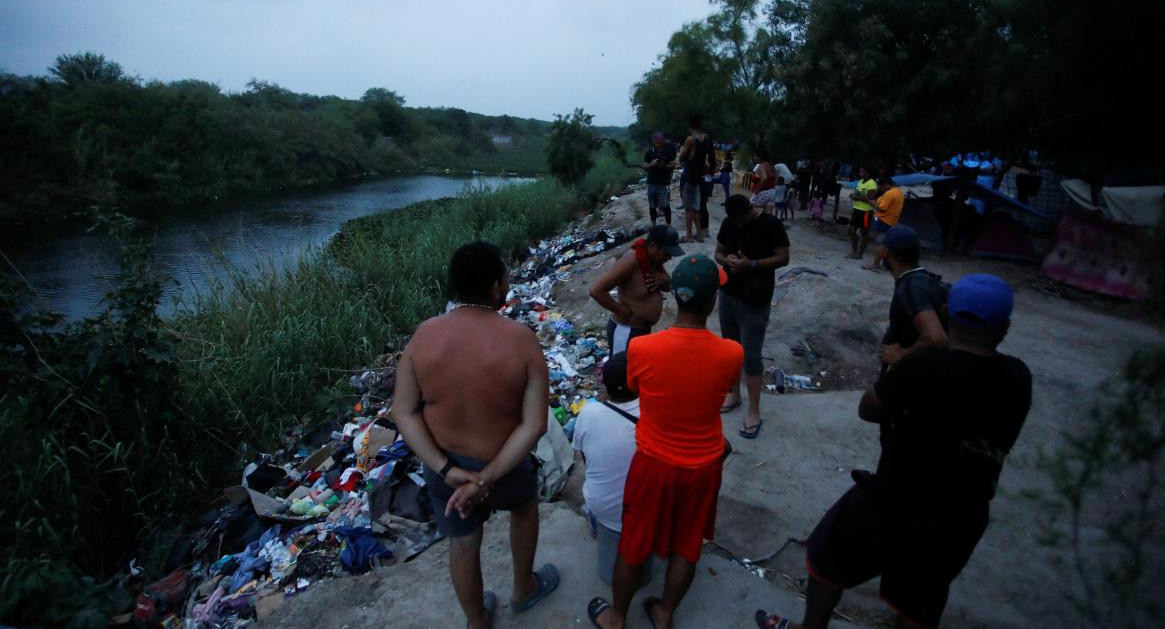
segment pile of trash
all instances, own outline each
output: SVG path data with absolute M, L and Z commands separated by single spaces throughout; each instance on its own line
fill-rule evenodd
M 203 517 L 169 564 L 185 566 L 143 589 L 131 614 L 115 619 L 115 625 L 131 622 L 139 626 L 192 629 L 238 629 L 266 619 L 280 604 L 312 587 L 316 582 L 411 560 L 442 538 L 432 521 L 433 507 L 424 488 L 423 465 L 400 436 L 389 416 L 400 351 L 386 351 L 372 367 L 354 373 L 348 383 L 358 400 L 339 415 L 336 421 L 307 436 L 302 428 L 287 434 L 281 450 L 257 456 L 242 472 L 239 485 L 224 490 L 224 505 Z M 533 453 L 539 460 L 540 499 L 550 500 L 562 490 L 574 458 L 569 445 L 576 417 L 584 405 L 598 396 L 601 368 L 609 352 L 602 330 L 579 330 L 551 300 L 552 287 L 579 270 L 579 262 L 630 241 L 640 233 L 602 230 L 584 235 L 578 224 L 570 233 L 529 249 L 501 313 L 535 330 L 549 366 L 551 395 L 547 432 Z
M 301 431 L 293 431 L 286 440 L 302 444 L 262 456 L 245 467 L 239 485 L 223 491 L 226 504 L 202 519 L 180 564 L 190 565 L 143 589 L 130 619 L 139 626 L 182 627 L 186 629 L 222 629 L 244 627 L 267 616 L 284 601 L 304 591 L 321 579 L 366 572 L 372 567 L 410 560 L 442 538 L 432 522 L 432 506 L 424 489 L 423 464 L 400 437 L 389 416 L 398 352 L 381 357 L 381 366 L 354 375 L 349 382 L 360 398 L 344 415 L 346 422 L 331 425 L 303 441 Z
M 548 241 L 541 241 L 537 247 L 532 247 L 522 256 L 523 264 L 513 279 L 516 283 L 526 284 L 553 275 L 568 273 L 579 260 L 593 256 L 626 243 L 642 234 L 644 230 L 632 231 L 623 229 L 615 230 L 599 230 L 592 233 L 585 233 L 577 222 L 566 234 Z
M 577 223 L 567 234 L 530 248 L 522 266 L 516 273 L 502 314 L 527 325 L 534 330 L 542 347 L 549 371 L 551 414 L 564 430 L 568 440 L 572 440 L 576 417 L 587 403 L 596 399 L 601 387 L 601 368 L 610 352 L 602 329 L 578 329 L 563 310 L 555 307 L 551 295 L 554 285 L 581 271 L 590 270 L 591 266 L 581 266 L 580 262 L 626 243 L 641 235 L 643 231 L 607 230 L 585 233 Z

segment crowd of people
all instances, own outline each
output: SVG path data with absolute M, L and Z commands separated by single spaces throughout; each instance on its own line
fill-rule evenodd
M 707 238 L 706 199 L 700 189 L 718 174 L 710 140 L 697 117 L 678 152 L 657 133 L 645 158 L 653 227 L 594 282 L 589 295 L 610 313 L 607 334 L 612 354 L 601 369 L 607 399 L 585 406 L 577 421 L 573 444 L 585 461 L 584 499 L 597 548 L 597 573 L 612 589 L 610 597 L 594 597 L 587 605 L 588 619 L 602 629 L 625 627 L 634 594 L 650 582 L 653 556 L 665 562 L 661 596 L 644 599 L 643 612 L 652 627 L 671 627 L 693 579 L 704 540 L 713 539 L 723 464 L 733 449 L 724 433 L 721 414 L 749 402 L 738 436 L 756 440 L 761 430 L 762 353 L 777 269 L 789 263 L 789 239 L 779 215 L 779 196 L 762 185 L 782 183 L 771 164 L 757 172 L 761 185 L 752 197 L 728 195 L 713 257 L 685 252 L 681 244 Z M 880 575 L 882 597 L 897 611 L 900 627 L 937 627 L 950 588 L 987 527 L 989 507 L 1005 457 L 1017 439 L 1031 402 L 1031 375 L 1022 361 L 996 351 L 1009 328 L 1013 304 L 1012 289 L 998 277 L 977 273 L 950 285 L 921 266 L 919 237 L 910 228 L 896 224 L 903 196 L 888 178 L 875 182 L 860 168 L 850 232 L 851 257 L 862 257 L 871 231 L 879 235 L 875 261 L 895 278 L 881 354 L 882 369 L 857 405 L 856 416 L 879 425 L 881 452 L 876 471 L 854 470 L 852 486 L 824 514 L 807 541 L 809 586 L 802 624 L 758 609 L 754 618 L 760 628 L 825 628 L 844 591 Z M 499 601 L 483 587 L 480 559 L 483 525 L 495 510 L 509 510 L 514 577 L 511 607 L 516 614 L 529 609 L 556 589 L 560 577 L 553 563 L 533 569 L 538 539 L 538 506 L 532 449 L 547 427 L 547 368 L 532 331 L 496 314 L 509 290 L 507 263 L 495 246 L 478 241 L 459 248 L 449 263 L 449 287 L 460 306 L 420 325 L 404 353 L 398 370 L 393 417 L 408 443 L 425 464 L 426 485 L 436 507 L 438 528 L 451 539 L 450 568 L 453 585 L 470 628 L 490 627 Z M 670 226 L 670 171 L 677 159 L 686 169 L 682 192 L 686 237 Z M 657 331 L 667 293 L 675 299 L 676 315 L 667 328 Z M 983 395 L 973 383 L 991 381 L 993 395 Z M 714 313 L 719 317 L 720 336 L 706 327 Z

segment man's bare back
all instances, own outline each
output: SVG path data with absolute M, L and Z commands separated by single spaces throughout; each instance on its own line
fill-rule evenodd
M 491 461 L 521 422 L 524 397 L 530 368 L 545 368 L 544 359 L 534 334 L 524 326 L 483 309 L 460 308 L 447 314 L 427 320 L 417 330 L 410 343 L 408 355 L 424 402 L 422 416 L 435 441 L 444 450 L 487 461 Z

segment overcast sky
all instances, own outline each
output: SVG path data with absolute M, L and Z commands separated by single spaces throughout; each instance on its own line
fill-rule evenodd
M 596 116 L 596 123 L 623 125 L 631 122 L 630 89 L 665 49 L 668 37 L 682 25 L 708 15 L 712 9 L 707 0 L 449 0 L 443 1 L 341 0 L 0 0 L 0 70 L 17 74 L 44 74 L 57 55 L 88 50 L 101 53 L 143 79 L 171 80 L 193 78 L 215 82 L 225 91 L 241 91 L 252 77 L 274 82 L 294 91 L 357 98 L 370 86 L 384 86 L 402 95 L 411 106 L 453 106 L 476 112 L 546 119 L 579 106 Z

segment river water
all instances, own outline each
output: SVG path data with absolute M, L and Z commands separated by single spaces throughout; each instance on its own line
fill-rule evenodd
M 456 195 L 467 186 L 500 186 L 530 180 L 521 178 L 432 176 L 424 175 L 367 179 L 354 184 L 247 197 L 218 203 L 166 208 L 143 219 L 148 230 L 154 235 L 156 260 L 172 279 L 159 310 L 165 314 L 174 311 L 176 299 L 207 286 L 208 279 L 224 272 L 222 258 L 237 268 L 250 269 L 269 261 L 277 266 L 293 261 L 304 251 L 327 241 L 347 220 L 389 209 L 398 209 L 414 202 Z M 2 230 L 0 250 L 34 290 L 36 306 L 59 312 L 72 321 L 99 312 L 101 300 L 118 270 L 118 248 L 103 233 L 87 232 L 87 224 L 54 224 Z M 12 273 L 10 263 L 0 259 L 0 272 Z

